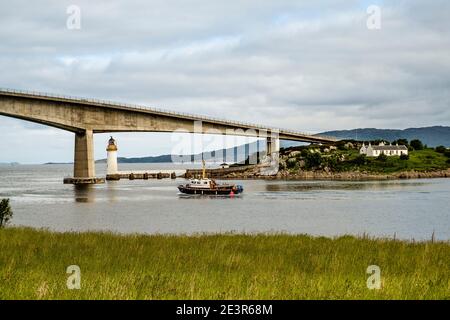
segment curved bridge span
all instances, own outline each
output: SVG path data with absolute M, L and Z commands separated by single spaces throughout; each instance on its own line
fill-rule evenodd
M 16 118 L 55 127 L 75 133 L 74 178 L 95 178 L 95 173 L 93 151 L 93 134 L 108 132 L 169 132 L 180 131 L 192 133 L 227 134 L 258 137 L 267 137 L 267 152 L 271 154 L 278 151 L 279 146 L 278 139 L 316 143 L 328 143 L 335 142 L 336 138 L 309 134 L 302 132 L 222 119 L 134 105 L 101 100 L 65 96 L 36 92 L 6 89 L 0 89 L 0 115 Z M 201 132 L 198 132 L 198 126 L 194 125 L 201 120 Z

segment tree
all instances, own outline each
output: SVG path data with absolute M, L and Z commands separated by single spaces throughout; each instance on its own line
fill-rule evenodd
M 296 164 L 297 166 L 297 160 L 295 158 L 291 158 L 287 160 L 286 164 L 287 168 L 291 169 L 295 168 Z
M 308 148 L 305 148 L 301 150 L 301 157 L 306 158 L 310 152 Z
M 416 139 L 410 141 L 410 146 L 415 150 L 422 150 L 424 148 L 423 144 L 420 140 Z
M 365 154 L 361 154 L 359 155 L 355 158 L 353 162 L 357 165 L 365 165 L 367 163 L 367 159 Z
M 409 155 L 407 154 L 401 154 L 400 156 L 400 160 L 408 160 L 409 159 Z
M 372 145 L 379 145 L 380 143 L 389 144 L 389 142 L 383 139 L 378 139 L 370 141 Z
M 328 157 L 326 160 L 326 164 L 330 169 L 334 171 L 335 170 L 338 168 L 338 164 L 339 162 L 337 157 L 333 155 L 333 156 Z
M 435 149 L 436 152 L 444 154 L 446 150 L 446 147 L 444 146 L 437 146 Z
M 320 153 L 316 152 L 312 153 L 310 153 L 306 156 L 305 160 L 305 164 L 307 168 L 314 168 L 319 167 L 322 163 L 322 158 Z
M 386 154 L 382 153 L 377 157 L 377 160 L 385 162 L 385 160 L 386 162 L 388 158 Z
M 409 144 L 407 139 L 398 139 L 392 142 L 393 145 L 397 144 L 399 145 L 403 145 L 407 147 L 409 147 Z
M 347 150 L 346 143 L 346 141 L 344 140 L 341 140 L 337 141 L 336 145 L 337 149 L 343 151 L 343 150 Z
M 9 199 L 2 199 L 0 203 L 0 228 L 4 227 L 11 220 L 13 213 L 10 206 L 9 201 Z

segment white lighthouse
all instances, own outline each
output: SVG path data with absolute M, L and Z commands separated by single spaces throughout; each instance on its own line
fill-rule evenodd
M 113 175 L 118 173 L 117 154 L 117 150 L 118 150 L 116 142 L 113 138 L 112 135 L 108 143 L 107 150 L 106 148 L 107 154 L 107 175 Z

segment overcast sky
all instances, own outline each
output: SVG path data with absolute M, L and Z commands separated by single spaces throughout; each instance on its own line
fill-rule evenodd
M 0 87 L 40 91 L 120 101 L 312 132 L 363 127 L 400 128 L 450 124 L 450 0 L 364 1 L 341 0 L 329 1 L 202 0 L 98 1 L 0 1 Z M 0 162 L 40 163 L 50 161 L 73 161 L 73 134 L 55 129 L 0 116 Z M 119 156 L 141 156 L 163 154 L 171 151 L 170 134 L 115 134 L 119 144 Z M 377 5 L 381 10 L 381 29 L 371 29 L 367 27 L 369 5 Z M 67 7 L 77 5 L 81 11 L 80 29 L 67 28 Z M 104 158 L 107 135 L 95 135 L 95 158 Z

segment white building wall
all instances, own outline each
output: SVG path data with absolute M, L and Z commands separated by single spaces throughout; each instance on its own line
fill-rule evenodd
M 388 156 L 399 156 L 403 154 L 409 155 L 408 154 L 408 150 L 376 150 L 371 146 L 369 146 L 366 150 L 365 154 L 369 157 L 376 157 L 380 155 L 382 153 Z M 363 154 L 362 149 L 360 151 L 361 154 Z

